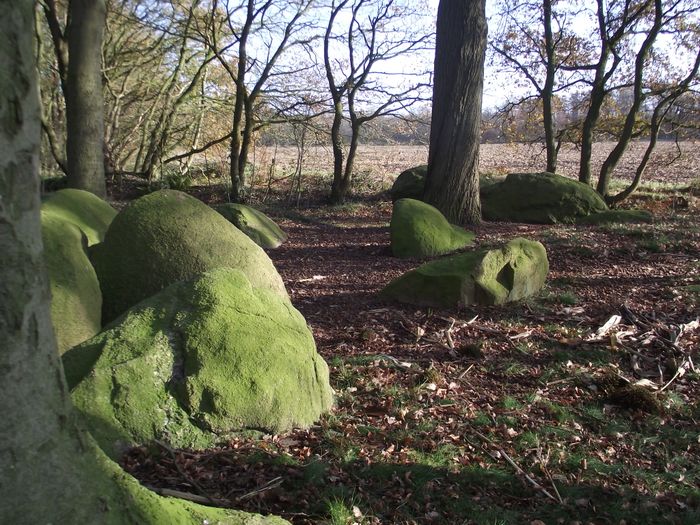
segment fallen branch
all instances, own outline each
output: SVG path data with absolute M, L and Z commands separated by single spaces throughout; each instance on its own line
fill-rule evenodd
M 497 451 L 516 471 L 520 475 L 524 477 L 534 488 L 550 499 L 558 503 L 563 503 L 560 496 L 559 499 L 554 496 L 545 488 L 522 469 L 502 448 L 498 448 Z M 474 433 L 484 441 L 490 444 L 494 444 L 492 440 L 475 429 L 471 428 Z M 495 460 L 498 460 L 485 446 L 480 447 L 491 457 Z M 558 493 L 558 490 L 554 486 L 554 490 Z
M 558 503 L 563 503 L 559 500 L 550 493 L 541 485 L 535 480 L 513 461 L 507 453 L 502 449 L 497 450 L 511 465 L 520 475 L 524 476 L 526 480 L 532 484 L 535 489 L 539 490 L 547 497 Z
M 281 485 L 283 481 L 282 476 L 274 478 L 262 486 L 252 491 L 237 497 L 235 501 L 242 501 L 248 499 L 266 491 L 271 490 Z

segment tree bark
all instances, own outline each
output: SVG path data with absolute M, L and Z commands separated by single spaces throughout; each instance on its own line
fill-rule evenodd
M 106 14 L 105 0 L 70 0 L 69 9 L 68 47 L 70 60 L 68 69 L 66 90 L 67 144 L 68 186 L 89 191 L 101 197 L 106 196 L 106 189 L 104 173 L 104 106 L 102 88 L 101 48 Z
M 450 222 L 461 224 L 478 224 L 481 219 L 478 166 L 484 66 L 487 30 L 485 11 L 485 0 L 441 0 L 438 8 L 433 99 L 428 172 L 424 197 L 425 201 L 437 207 Z

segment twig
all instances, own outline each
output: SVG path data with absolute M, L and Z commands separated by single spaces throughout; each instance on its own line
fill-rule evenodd
M 549 461 L 549 457 L 550 455 L 548 450 L 546 459 L 543 460 L 542 455 L 541 447 L 538 446 L 538 458 L 540 462 L 540 467 L 542 471 L 545 475 L 550 483 L 555 493 L 559 503 L 564 504 L 563 499 L 561 496 L 550 472 L 546 465 Z
M 280 476 L 275 478 L 274 478 L 262 486 L 252 491 L 237 497 L 235 501 L 242 501 L 250 498 L 256 495 L 266 491 L 271 490 L 281 485 L 284 479 Z
M 523 476 L 535 489 L 540 491 L 547 497 L 558 503 L 563 503 L 555 497 L 514 462 L 512 458 L 501 448 L 496 449 L 500 455 L 506 459 L 511 466 L 515 469 L 517 473 Z M 483 440 L 493 445 L 495 442 L 475 429 L 470 429 L 479 437 Z M 483 445 L 482 447 L 492 458 L 497 459 Z
M 664 385 L 656 392 L 663 392 L 667 388 L 679 377 L 685 374 L 687 365 L 688 367 L 688 362 L 684 359 L 683 361 L 676 371 L 673 377 Z
M 456 322 L 455 319 L 451 319 L 451 323 L 450 327 L 446 330 L 446 333 L 445 333 L 448 345 L 450 349 L 450 350 L 454 350 L 455 347 L 453 338 L 452 337 L 452 331 Z
M 520 475 L 524 476 L 527 481 L 531 483 L 535 489 L 539 490 L 547 497 L 553 500 L 553 501 L 562 503 L 550 493 L 541 485 L 535 480 L 513 461 L 507 453 L 502 449 L 498 449 L 499 453 L 503 456 Z
M 230 506 L 230 502 L 226 500 L 220 500 L 181 491 L 166 488 L 162 488 L 146 485 L 145 486 L 146 488 L 160 495 L 170 497 L 191 501 L 195 503 L 207 505 L 213 504 L 217 506 L 224 507 Z
M 474 364 L 471 364 L 468 368 L 463 371 L 458 378 L 458 380 L 461 380 L 474 366 Z

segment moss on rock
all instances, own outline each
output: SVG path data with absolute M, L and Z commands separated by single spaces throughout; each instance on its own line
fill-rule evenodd
M 518 300 L 534 295 L 543 287 L 549 267 L 545 248 L 541 243 L 520 238 L 516 238 L 499 249 L 472 251 L 429 262 L 399 277 L 388 284 L 380 293 L 383 298 L 416 305 L 451 308 L 466 305 L 495 305 Z
M 287 294 L 283 283 L 273 264 L 264 251 L 217 212 L 198 200 L 182 192 L 171 190 L 161 190 L 135 200 L 115 217 L 106 234 L 104 242 L 92 247 L 90 253 L 103 292 L 103 322 L 109 322 L 129 308 L 173 283 L 219 267 L 240 268 L 255 287 L 267 288 L 286 299 Z
M 284 298 L 266 289 L 253 287 L 242 271 L 221 267 L 192 280 L 174 284 L 130 310 L 99 335 L 63 355 L 65 371 L 75 405 L 85 416 L 91 432 L 109 455 L 114 456 L 126 446 L 162 439 L 175 446 L 205 447 L 222 440 L 233 431 L 245 428 L 265 429 L 276 432 L 310 425 L 332 406 L 332 391 L 329 384 L 327 365 L 316 352 L 313 338 L 302 315 Z
M 421 200 L 422 199 L 428 167 L 427 165 L 421 165 L 408 169 L 400 173 L 394 182 L 390 191 L 393 201 L 406 198 Z
M 51 317 L 57 341 L 58 349 L 61 354 L 70 348 L 88 339 L 98 333 L 101 327 L 101 311 L 102 297 L 97 277 L 86 253 L 86 238 L 80 229 L 72 223 L 55 214 L 42 211 L 41 216 L 44 257 L 49 276 L 51 292 Z
M 577 223 L 589 225 L 620 224 L 628 224 L 653 223 L 653 214 L 645 210 L 607 210 L 583 217 L 577 220 Z
M 508 175 L 504 181 L 483 187 L 481 193 L 482 214 L 485 220 L 548 224 L 557 223 L 574 223 L 581 217 L 608 210 L 607 205 L 599 194 L 588 185 L 559 175 L 548 173 L 514 173 Z
M 87 236 L 89 246 L 102 241 L 111 222 L 117 214 L 116 210 L 100 198 L 89 192 L 76 189 L 64 189 L 51 194 L 42 205 L 42 212 L 54 215 L 74 224 Z
M 447 253 L 460 249 L 472 244 L 474 238 L 474 234 L 449 223 L 439 210 L 428 204 L 414 199 L 400 199 L 394 203 L 390 228 L 392 253 L 397 257 L 406 258 L 414 257 L 419 258 L 430 257 Z
M 263 248 L 273 249 L 278 247 L 287 240 L 287 236 L 275 222 L 262 212 L 244 204 L 231 203 L 227 203 L 216 206 L 215 210 L 223 216 L 230 222 L 244 233 L 259 246 Z

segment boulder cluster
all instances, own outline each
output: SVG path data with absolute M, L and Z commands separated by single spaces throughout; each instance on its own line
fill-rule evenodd
M 538 224 L 570 223 L 591 224 L 651 222 L 652 217 L 648 212 L 637 210 L 610 210 L 602 197 L 589 185 L 555 174 L 543 172 L 539 173 L 510 173 L 501 181 L 482 180 L 480 186 L 480 196 L 483 218 L 488 221 L 499 221 Z M 422 165 L 404 171 L 396 179 L 390 191 L 393 201 L 405 198 L 421 200 L 427 174 L 427 166 Z
M 423 259 L 444 256 L 427 262 L 392 281 L 381 292 L 382 298 L 422 306 L 452 308 L 467 305 L 495 305 L 523 299 L 538 293 L 544 286 L 549 267 L 545 246 L 536 241 L 518 238 L 503 244 L 475 250 L 468 248 L 473 244 L 474 234 L 448 222 L 438 209 L 422 201 L 428 167 L 422 165 L 403 171 L 396 179 L 390 191 L 394 203 L 390 227 L 392 251 L 395 257 Z M 588 185 L 552 173 L 512 173 L 500 181 L 482 180 L 480 186 L 482 215 L 485 220 L 540 224 L 573 223 L 593 225 L 615 223 L 652 222 L 653 217 L 647 212 L 636 210 L 610 210 L 600 195 Z
M 277 245 L 286 237 L 271 220 L 252 208 L 243 209 L 246 234 L 221 214 L 189 195 L 165 189 L 137 199 L 118 213 L 110 205 L 86 191 L 68 189 L 54 193 L 42 205 L 42 228 L 52 295 L 52 319 L 73 400 L 100 446 L 112 457 L 117 457 L 126 447 L 161 440 L 178 447 L 211 446 L 240 429 L 256 429 L 275 432 L 310 425 L 333 406 L 333 393 L 328 380 L 328 367 L 316 351 L 314 340 L 302 315 L 292 306 L 282 280 L 268 256 L 256 242 L 275 236 Z
M 160 439 L 177 447 L 208 447 L 245 428 L 276 432 L 310 425 L 333 406 L 327 363 L 318 355 L 312 335 L 302 315 L 292 306 L 282 279 L 264 249 L 277 248 L 287 236 L 271 219 L 252 207 L 236 204 L 219 205 L 214 209 L 187 194 L 165 189 L 136 199 L 119 212 L 87 191 L 68 189 L 54 193 L 42 204 L 42 231 L 52 296 L 52 320 L 73 400 L 102 449 L 115 458 L 127 447 Z M 449 222 L 437 209 L 421 200 L 427 169 L 424 165 L 401 173 L 391 193 L 394 203 L 390 227 L 391 249 L 395 257 L 419 260 L 422 264 L 387 284 L 380 297 L 419 306 L 454 308 L 469 305 L 498 305 L 536 295 L 543 288 L 549 269 L 546 250 L 540 242 L 519 238 L 504 243 L 473 248 L 475 234 Z M 481 187 L 483 214 L 486 220 L 538 223 L 578 222 L 591 224 L 652 220 L 643 213 L 611 210 L 589 186 L 549 173 L 515 174 Z
M 495 305 L 518 300 L 534 295 L 544 286 L 549 267 L 546 251 L 541 243 L 520 238 L 490 249 L 466 249 L 473 244 L 474 234 L 448 222 L 444 216 L 434 207 L 415 199 L 403 198 L 395 202 L 390 226 L 392 252 L 398 257 L 423 259 L 448 254 L 444 257 L 427 262 L 392 281 L 379 294 L 384 298 L 414 305 L 451 308 L 467 305 Z

